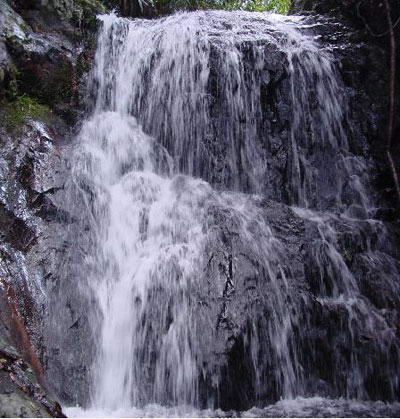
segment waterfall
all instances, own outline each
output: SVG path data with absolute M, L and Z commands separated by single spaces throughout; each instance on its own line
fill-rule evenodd
M 92 303 L 88 308 L 94 356 L 90 372 L 90 396 L 85 406 L 93 411 L 126 412 L 152 405 L 216 409 L 246 409 L 286 399 L 312 396 L 396 400 L 399 396 L 399 341 L 389 309 L 399 303 L 399 270 L 384 223 L 374 219 L 376 206 L 368 175 L 371 165 L 365 154 L 354 152 L 349 139 L 354 135 L 345 93 L 332 49 L 319 43 L 312 19 L 260 13 L 214 11 L 183 13 L 157 20 L 130 20 L 111 15 L 103 15 L 89 91 L 93 106 L 79 133 L 71 160 L 72 173 L 66 195 L 75 218 L 80 221 L 86 235 L 78 285 Z M 367 277 L 389 290 L 378 303 L 363 279 Z M 360 345 L 368 346 L 369 360 Z

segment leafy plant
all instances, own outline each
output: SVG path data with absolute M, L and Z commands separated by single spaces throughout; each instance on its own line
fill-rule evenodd
M 287 14 L 291 5 L 291 0 L 120 0 L 122 11 L 129 15 L 139 16 L 144 13 L 144 15 L 162 15 L 181 10 L 196 10 L 203 9 L 226 10 L 236 10 L 255 11 L 259 12 L 270 11 L 283 14 Z
M 286 14 L 288 13 L 291 4 L 291 0 L 225 0 L 222 8 L 230 10 L 241 10 L 262 12 L 265 11 L 272 11 L 277 13 Z
M 256 11 L 260 12 L 267 11 L 272 11 L 278 13 L 287 14 L 290 8 L 291 0 L 204 0 L 199 3 L 200 8 L 209 8 L 229 10 L 237 10 Z

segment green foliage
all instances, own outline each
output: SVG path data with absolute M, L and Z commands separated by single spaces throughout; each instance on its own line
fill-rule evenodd
M 108 9 L 104 4 L 103 0 L 75 0 L 73 9 L 72 20 L 75 24 L 75 25 L 84 30 L 89 29 L 95 31 L 97 27 L 97 23 L 96 15 L 99 14 L 106 13 Z M 78 34 L 78 40 L 80 39 Z
M 128 15 L 135 16 L 158 16 L 184 10 L 184 11 L 209 9 L 218 10 L 240 10 L 260 12 L 269 11 L 283 14 L 287 14 L 291 5 L 292 0 L 119 0 L 122 12 Z
M 241 10 L 261 12 L 268 11 L 272 11 L 277 13 L 286 14 L 288 13 L 291 1 L 292 0 L 224 0 L 221 5 L 221 8 L 227 10 Z
M 254 11 L 271 11 L 282 14 L 287 14 L 291 5 L 291 0 L 252 0 L 247 2 L 245 6 L 245 10 Z
M 50 114 L 50 109 L 46 106 L 39 103 L 34 99 L 28 96 L 19 96 L 15 101 L 7 102 L 2 102 L 2 107 L 4 111 L 5 124 L 8 130 L 13 130 L 21 126 L 26 120 L 31 119 L 42 119 Z
M 107 9 L 103 2 L 99 0 L 75 0 L 75 5 L 95 11 L 98 13 L 105 13 Z

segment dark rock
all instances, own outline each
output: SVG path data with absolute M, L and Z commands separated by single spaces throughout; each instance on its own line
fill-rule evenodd
M 0 416 L 5 417 L 65 417 L 59 404 L 51 399 L 47 394 L 43 386 L 43 376 L 39 374 L 40 366 L 30 342 L 14 300 L 15 296 L 10 290 L 10 286 L 2 280 L 0 286 Z M 17 336 L 21 338 L 21 334 L 24 334 L 24 338 L 17 340 L 21 346 L 21 353 L 11 343 Z M 30 367 L 23 359 L 22 353 L 32 362 L 32 357 L 36 358 L 37 363 L 33 363 L 34 367 Z
M 4 122 L 6 116 L 3 112 L 0 116 L 2 120 L 0 131 L 1 144 L 0 173 L 1 190 L 0 195 L 0 242 L 2 263 L 0 267 L 1 285 L 0 293 L 4 296 L 0 299 L 1 322 L 5 325 L 0 331 L 1 339 L 11 342 L 19 348 L 17 353 L 4 350 L 16 357 L 16 361 L 7 361 L 7 375 L 2 382 L 5 390 L 10 386 L 10 377 L 17 377 L 14 386 L 0 405 L 0 412 L 7 416 L 61 416 L 61 410 L 46 395 L 47 388 L 43 368 L 43 319 L 45 315 L 45 288 L 51 276 L 56 275 L 58 255 L 61 251 L 57 236 L 60 232 L 61 224 L 68 221 L 57 201 L 57 195 L 62 187 L 60 172 L 62 167 L 61 150 L 68 131 L 64 123 L 52 114 L 45 117 L 45 121 L 32 118 L 29 114 L 21 121 L 21 125 L 10 131 Z M 32 370 L 27 376 L 28 364 Z M 35 379 L 41 384 L 39 388 L 35 383 Z
M 293 0 L 291 13 L 316 13 L 333 16 L 348 27 L 347 37 L 351 47 L 343 50 L 344 54 L 342 61 L 344 79 L 346 83 L 355 87 L 356 94 L 352 97 L 351 106 L 356 112 L 360 109 L 372 109 L 371 117 L 364 119 L 359 129 L 366 137 L 377 163 L 375 171 L 375 186 L 380 194 L 383 205 L 390 208 L 382 208 L 381 213 L 386 213 L 392 219 L 390 207 L 399 206 L 395 197 L 394 184 L 388 165 L 385 147 L 387 143 L 389 114 L 389 77 L 390 43 L 386 10 L 383 0 L 345 0 L 341 1 L 329 0 Z M 400 16 L 400 3 L 395 0 L 389 0 L 389 5 L 391 12 L 391 18 L 394 29 L 396 53 L 396 68 L 400 68 L 400 27 L 398 23 Z M 392 152 L 396 167 L 399 167 L 399 142 L 395 133 Z M 396 71 L 396 88 L 395 97 L 400 96 L 400 72 Z M 400 113 L 395 110 L 394 128 L 396 133 L 400 124 Z
M 93 35 L 97 28 L 96 13 L 105 12 L 106 8 L 97 0 L 58 1 L 43 2 L 37 1 L 29 3 L 15 1 L 14 10 L 6 0 L 0 1 L 0 95 L 10 99 L 23 95 L 27 95 L 51 107 L 51 109 L 70 123 L 74 122 L 80 104 L 79 100 L 83 89 L 81 82 L 89 68 L 87 62 L 90 55 L 88 51 L 93 48 Z
M 88 302 L 82 302 L 72 278 L 60 281 L 66 249 L 73 246 L 60 240 L 71 219 L 58 200 L 63 186 L 63 149 L 68 145 L 70 127 L 77 115 L 83 96 L 86 75 L 91 65 L 94 33 L 97 28 L 96 14 L 107 10 L 98 0 L 58 1 L 12 1 L 0 0 L 0 144 L 1 148 L 0 159 L 0 251 L 2 260 L 0 268 L 1 281 L 12 291 L 13 311 L 6 309 L 7 296 L 0 300 L 0 311 L 4 329 L 0 327 L 0 339 L 6 349 L 13 343 L 19 350 L 7 349 L 7 372 L 0 368 L 5 395 L 0 402 L 0 416 L 62 416 L 61 410 L 44 393 L 50 389 L 73 404 L 84 401 L 87 397 L 84 393 L 71 395 L 80 388 L 75 385 L 78 379 L 84 384 L 88 376 L 84 365 L 90 365 L 90 350 L 80 363 L 75 360 L 69 365 L 61 364 L 56 354 L 65 349 L 85 354 L 80 349 L 84 344 L 78 344 L 86 320 L 84 309 Z M 53 313 L 48 309 L 49 305 L 60 312 L 64 309 L 71 318 L 71 331 L 66 335 L 63 330 L 60 335 L 46 335 L 43 330 Z M 67 307 L 59 307 L 54 286 L 62 293 L 70 293 L 72 303 Z M 54 296 L 54 301 L 46 301 L 46 294 Z M 19 324 L 14 324 L 16 312 Z M 8 333 L 7 328 L 14 332 Z

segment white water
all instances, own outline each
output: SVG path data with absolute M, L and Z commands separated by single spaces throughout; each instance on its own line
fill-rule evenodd
M 235 257 L 224 253 L 220 218 L 237 235 L 239 244 L 259 265 L 270 285 L 264 302 L 270 311 L 270 318 L 265 324 L 269 354 L 262 353 L 255 320 L 250 348 L 255 384 L 263 392 L 263 377 L 257 371 L 261 362 L 274 366 L 272 376 L 282 398 L 291 399 L 303 393 L 304 372 L 299 364 L 294 329 L 300 327 L 300 307 L 294 285 L 296 279 L 283 243 L 275 237 L 261 208 L 261 198 L 251 193 L 267 194 L 274 188 L 268 150 L 255 140 L 258 134 L 256 123 L 261 111 L 259 89 L 249 90 L 249 86 L 258 86 L 264 61 L 269 59 L 261 45 L 269 44 L 282 54 L 288 74 L 290 95 L 287 104 L 293 117 L 286 135 L 291 143 L 287 191 L 288 203 L 297 205 L 293 210 L 301 218 L 316 223 L 322 244 L 314 256 L 319 267 L 328 266 L 329 278 L 321 277 L 320 304 L 344 304 L 349 313 L 349 329 L 363 322 L 370 309 L 360 297 L 360 291 L 339 250 L 334 226 L 319 213 L 305 208 L 333 206 L 348 211 L 343 196 L 345 182 L 350 178 L 351 204 L 368 217 L 371 206 L 362 178 L 367 165 L 350 155 L 342 123 L 344 113 L 341 87 L 330 53 L 322 50 L 315 40 L 301 31 L 302 19 L 255 13 L 199 12 L 178 15 L 155 21 L 130 21 L 111 15 L 103 16 L 91 86 L 96 99 L 93 112 L 83 124 L 74 157 L 73 178 L 86 205 L 85 216 L 90 219 L 92 245 L 83 267 L 97 309 L 93 314 L 93 334 L 98 337 L 97 355 L 92 370 L 92 385 L 89 409 L 67 408 L 70 416 L 172 416 L 215 415 L 217 411 L 196 409 L 200 405 L 199 378 L 209 372 L 206 367 L 216 335 L 212 318 L 201 311 L 204 282 L 215 281 L 215 294 L 206 298 L 228 299 L 237 284 L 222 281 L 221 266 L 209 259 L 210 250 L 224 261 L 223 272 L 238 269 Z M 225 145 L 222 162 L 209 155 L 207 147 L 212 121 L 209 87 L 214 48 L 222 54 L 223 100 L 225 122 L 217 142 Z M 366 397 L 363 384 L 364 370 L 356 358 L 351 363 L 354 372 L 345 387 L 348 397 Z M 237 46 L 238 40 L 256 45 L 252 51 L 256 70 L 251 74 L 246 70 L 244 52 Z M 333 165 L 317 162 L 308 150 L 314 148 L 319 152 L 338 157 Z M 378 324 L 386 327 L 383 319 L 368 317 L 366 330 L 371 331 Z M 305 139 L 302 133 L 309 115 L 313 137 Z M 314 106 L 305 87 L 311 84 L 315 95 Z M 394 338 L 390 335 L 382 346 L 387 347 Z M 219 372 L 215 372 L 215 385 L 218 389 Z M 212 263 L 214 276 L 207 276 Z M 220 316 L 225 316 L 228 309 L 225 305 Z
M 96 251 L 89 262 L 99 267 L 90 281 L 98 301 L 101 316 L 99 354 L 94 369 L 94 388 L 92 406 L 110 411 L 129 408 L 141 402 L 141 370 L 151 354 L 143 350 L 151 324 L 139 325 L 145 313 L 149 293 L 158 286 L 165 290 L 167 301 L 157 302 L 166 305 L 159 321 L 163 326 L 172 315 L 173 321 L 164 334 L 154 337 L 157 354 L 152 385 L 148 397 L 161 403 L 167 396 L 175 404 L 197 404 L 197 379 L 200 371 L 195 330 L 191 330 L 191 295 L 198 285 L 199 274 L 204 267 L 204 248 L 212 233 L 207 217 L 212 207 L 219 206 L 239 223 L 243 240 L 248 241 L 258 256 L 272 262 L 280 257 L 273 251 L 274 241 L 271 231 L 245 197 L 217 193 L 204 181 L 182 176 L 169 177 L 174 170 L 172 159 L 162 147 L 155 147 L 153 139 L 145 134 L 135 119 L 128 114 L 142 94 L 143 84 L 136 82 L 137 75 L 144 71 L 156 48 L 162 51 L 163 58 L 153 72 L 153 81 L 147 92 L 147 113 L 153 117 L 152 107 L 166 98 L 174 130 L 187 135 L 174 145 L 173 156 L 187 154 L 186 165 L 189 173 L 193 173 L 196 151 L 196 135 L 189 131 L 205 125 L 199 119 L 206 119 L 201 103 L 207 81 L 209 48 L 208 34 L 201 34 L 200 13 L 170 18 L 163 22 L 128 22 L 111 15 L 102 17 L 103 25 L 96 57 L 94 80 L 99 84 L 95 112 L 84 124 L 79 137 L 79 163 L 74 165 L 75 177 L 88 177 L 97 195 L 93 215 L 96 221 Z M 287 347 L 291 321 L 277 284 L 277 304 L 274 337 L 277 355 L 281 361 L 284 392 L 289 395 L 293 394 L 295 382 L 294 366 Z M 257 241 L 246 225 L 257 222 L 260 218 Z M 170 71 L 169 92 L 164 92 L 165 86 L 157 81 L 164 79 L 166 71 Z M 278 18 L 260 15 L 264 23 L 277 24 Z M 286 30 L 291 37 L 296 35 L 289 23 Z M 125 32 L 124 41 L 112 32 Z M 192 70 L 195 65 L 199 66 L 194 81 Z M 269 267 L 272 277 L 276 277 L 275 267 Z M 239 66 L 239 58 L 232 56 L 232 60 Z M 193 114 L 193 108 L 200 107 L 199 113 Z M 157 168 L 156 161 L 164 162 Z
M 397 417 L 400 410 L 400 403 L 388 404 L 381 402 L 362 402 L 355 400 L 337 399 L 325 399 L 320 397 L 306 398 L 299 398 L 281 401 L 273 405 L 263 408 L 253 408 L 244 412 L 226 412 L 219 410 L 195 410 L 189 407 L 172 408 L 168 408 L 158 405 L 150 405 L 143 409 L 131 409 L 127 411 L 121 410 L 116 411 L 92 410 L 83 410 L 79 408 L 66 408 L 67 417 L 177 417 L 258 417 L 299 417 L 303 418 L 328 417 Z

